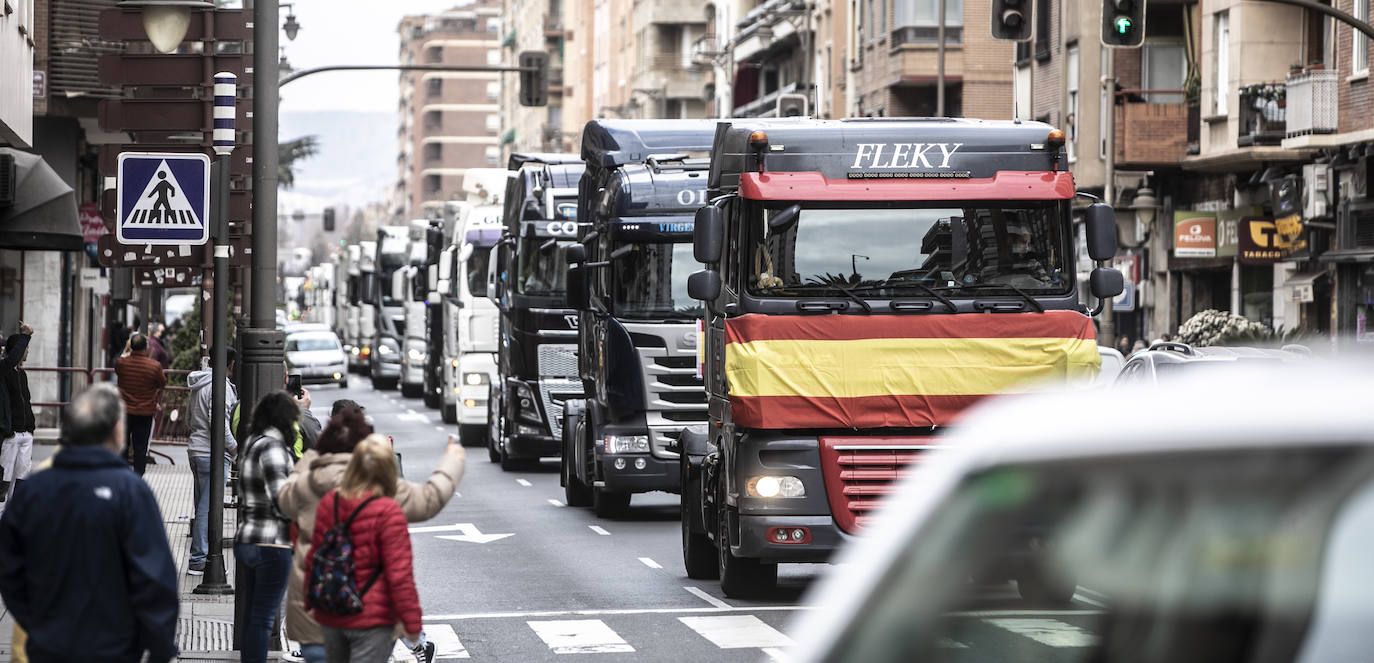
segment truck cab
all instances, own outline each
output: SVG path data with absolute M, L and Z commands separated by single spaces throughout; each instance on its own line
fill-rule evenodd
M 382 226 L 378 231 L 376 246 L 375 277 L 372 281 L 373 323 L 369 364 L 372 384 L 376 390 L 395 389 L 401 377 L 401 360 L 406 327 L 404 300 L 406 295 L 405 270 L 411 259 L 408 234 L 410 230 L 405 226 Z
M 1099 363 L 1091 312 L 1081 304 L 1074 269 L 1074 185 L 1064 157 L 1062 133 L 1043 123 L 944 119 L 723 121 L 716 130 L 709 182 L 712 204 L 696 214 L 694 255 L 706 268 L 690 277 L 689 290 L 706 305 L 703 369 L 710 425 L 684 436 L 682 518 L 684 563 L 693 578 L 718 577 L 727 596 L 748 596 L 774 587 L 778 562 L 819 562 L 860 531 L 900 473 L 941 442 L 936 434 L 970 405 L 990 395 L 1028 389 L 1031 382 L 1091 378 Z M 1100 263 L 1115 252 L 1115 229 L 1108 208 L 1094 204 L 1084 214 L 1090 257 Z M 1120 292 L 1121 274 L 1099 267 L 1089 279 L 1098 300 Z
M 567 306 L 565 295 L 566 250 L 577 239 L 577 182 L 584 168 L 576 155 L 518 154 L 511 157 L 511 173 L 503 203 L 504 234 L 491 252 L 488 293 L 500 311 L 497 381 L 491 385 L 488 452 L 491 460 L 506 470 L 515 470 L 539 458 L 561 454 L 563 402 L 583 395 L 576 361 L 577 313 Z
M 580 241 L 569 254 L 568 302 L 579 311 L 578 368 L 587 398 L 568 401 L 565 411 L 562 481 L 569 506 L 592 506 L 599 517 L 618 517 L 627 511 L 632 494 L 655 491 L 678 492 L 681 483 L 676 440 L 686 426 L 706 422 L 706 401 L 696 363 L 698 325 L 703 307 L 687 295 L 687 278 L 696 268 L 691 245 L 694 214 L 706 201 L 707 154 L 714 132 L 714 122 L 688 120 L 648 121 L 596 120 L 584 129 L 583 157 L 588 166 L 581 179 L 579 201 Z
M 400 290 L 395 293 L 400 298 L 404 321 L 403 329 L 399 330 L 402 346 L 399 386 L 403 396 L 407 398 L 417 398 L 424 395 L 425 373 L 429 358 L 430 341 L 428 333 L 427 301 L 429 290 L 430 264 L 437 266 L 437 248 L 431 252 L 430 230 L 436 234 L 440 232 L 440 221 L 412 220 L 408 227 L 407 263 L 404 269 L 398 272 Z M 431 263 L 431 253 L 435 254 Z

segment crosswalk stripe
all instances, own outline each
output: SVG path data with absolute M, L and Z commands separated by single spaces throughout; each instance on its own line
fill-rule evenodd
M 761 651 L 774 661 L 778 661 L 781 663 L 786 663 L 792 659 L 782 650 L 778 648 L 765 648 Z
M 411 663 L 417 659 L 410 650 L 402 643 L 401 639 L 397 639 L 394 643 L 390 658 L 390 661 L 397 663 Z
M 752 615 L 731 615 L 729 616 L 679 617 L 680 621 L 717 646 L 723 649 L 788 647 L 793 645 L 791 639 Z
M 559 620 L 555 621 L 527 621 L 528 625 L 549 647 L 556 654 L 608 653 L 623 653 L 636 651 L 630 645 L 601 620 Z
M 451 626 L 445 624 L 441 625 L 430 625 L 425 628 L 426 637 L 436 645 L 435 660 L 462 659 L 469 658 L 469 654 Z
M 1055 619 L 1033 618 L 1000 618 L 996 619 L 985 619 L 984 622 L 1030 638 L 1048 646 L 1060 648 L 1093 646 L 1099 641 L 1096 635 L 1077 626 Z

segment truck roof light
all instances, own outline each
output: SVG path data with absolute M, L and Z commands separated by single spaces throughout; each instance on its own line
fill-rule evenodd
M 768 143 L 768 138 L 765 132 L 761 130 L 755 130 L 750 135 L 748 140 L 751 147 L 755 149 L 762 149 L 767 147 Z
M 1058 129 L 1053 129 L 1048 134 L 1046 141 L 1047 146 L 1056 148 L 1065 144 L 1065 136 L 1063 131 Z

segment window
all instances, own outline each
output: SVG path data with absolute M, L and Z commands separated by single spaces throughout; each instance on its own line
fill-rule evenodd
M 442 160 L 443 148 L 442 143 L 434 142 L 424 144 L 424 160 L 427 162 L 436 162 Z
M 441 63 L 443 59 L 442 48 L 441 46 L 436 46 L 426 49 L 426 63 Z
M 1185 84 L 1187 66 L 1184 48 L 1181 43 L 1175 43 L 1152 41 L 1144 44 L 1142 50 L 1142 71 L 1143 87 L 1148 90 L 1182 90 Z M 1177 94 L 1147 94 L 1146 99 L 1147 103 L 1180 104 L 1185 100 L 1181 92 Z
M 1215 69 L 1213 73 L 1214 90 L 1213 97 L 1214 104 L 1213 108 L 1216 115 L 1224 115 L 1228 113 L 1229 79 L 1229 12 L 1224 11 L 1214 14 L 1214 55 Z M 1356 0 L 1365 2 L 1369 0 Z
M 1352 28 L 1353 40 L 1352 63 L 1352 70 L 1356 73 L 1367 73 L 1369 68 L 1369 38 L 1361 32 Z M 1354 17 L 1362 21 L 1370 21 L 1370 0 L 1354 0 Z
M 1077 44 L 1072 44 L 1066 50 L 1066 75 L 1067 103 L 1065 123 L 1065 129 L 1067 137 L 1066 145 L 1067 157 L 1070 162 L 1075 162 L 1077 158 L 1077 143 L 1078 135 L 1077 128 L 1079 104 L 1079 87 L 1080 67 L 1079 50 Z
M 487 50 L 487 64 L 491 66 L 500 65 L 501 63 L 501 54 L 499 50 Z
M 500 81 L 492 81 L 487 84 L 487 99 L 493 101 L 499 99 L 500 91 Z
M 939 0 L 910 0 L 896 3 L 893 25 L 893 45 L 907 43 L 933 43 L 937 40 Z M 963 12 L 964 4 L 963 0 L 944 0 L 945 4 L 946 43 L 961 43 L 962 39 Z
M 427 96 L 432 98 L 441 96 L 443 87 L 443 79 L 438 77 L 434 77 L 425 80 Z
M 490 114 L 486 116 L 485 123 L 485 130 L 492 133 L 498 132 L 500 128 L 500 116 L 497 114 Z
M 1034 52 L 1037 59 L 1042 60 L 1048 59 L 1052 55 L 1051 34 L 1051 3 L 1047 0 L 1036 0 L 1034 12 L 1035 27 L 1034 44 Z
M 852 66 L 861 66 L 863 58 L 861 45 L 863 41 L 864 21 L 864 7 L 865 3 L 861 0 L 855 0 L 852 4 L 850 13 L 853 18 L 852 29 L 854 37 L 850 42 L 852 51 Z
M 485 148 L 485 159 L 488 166 L 494 166 L 499 164 L 501 149 L 497 146 L 489 146 Z

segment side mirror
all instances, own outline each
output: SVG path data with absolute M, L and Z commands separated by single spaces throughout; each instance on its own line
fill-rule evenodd
M 437 291 L 430 291 L 427 295 L 425 300 L 427 305 L 435 306 L 442 303 L 442 295 Z
M 569 265 L 578 265 L 585 262 L 587 254 L 585 244 L 576 243 L 569 246 L 566 250 L 565 254 L 566 260 Z
M 800 204 L 795 204 L 779 212 L 771 217 L 768 222 L 769 229 L 773 232 L 783 232 L 796 222 L 799 216 L 801 209 Z
M 453 265 L 453 259 L 455 250 L 451 247 L 443 251 L 438 267 L 437 281 L 442 282 L 452 279 Z M 441 285 L 439 290 L 446 290 Z
M 585 310 L 589 308 L 589 294 L 587 288 L 585 269 L 579 265 L 568 268 L 566 279 L 566 293 L 567 303 L 570 308 L 577 310 Z
M 451 290 L 453 283 L 451 280 L 442 278 L 436 282 L 436 290 L 440 293 L 453 294 Z
M 694 234 L 694 257 L 699 262 L 707 264 L 719 262 L 723 250 L 724 238 L 724 212 L 717 206 L 707 206 L 698 209 L 695 215 Z
M 401 301 L 405 300 L 406 282 L 404 270 L 399 269 L 393 273 L 391 287 L 391 296 L 394 300 Z
M 1115 213 L 1111 206 L 1101 203 L 1094 203 L 1087 208 L 1085 215 L 1085 231 L 1088 256 L 1094 261 L 1103 261 L 1112 259 L 1116 255 L 1117 247 L 1117 229 L 1115 221 Z
M 712 302 L 720 296 L 722 285 L 721 277 L 719 271 L 707 269 L 698 271 L 691 274 L 688 279 L 688 293 L 691 298 L 706 302 Z
M 1092 271 L 1089 278 L 1090 289 L 1093 296 L 1099 299 L 1110 299 L 1119 296 L 1124 290 L 1124 279 L 1122 273 L 1116 269 L 1099 267 Z
M 474 251 L 474 245 L 470 243 L 465 243 L 459 251 L 458 258 L 458 262 L 465 262 L 470 258 Z

